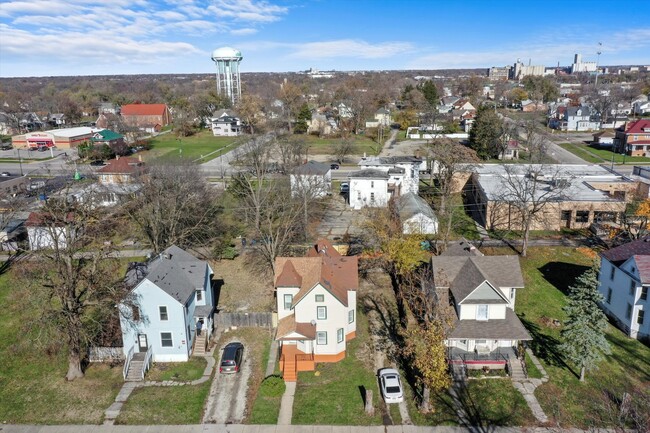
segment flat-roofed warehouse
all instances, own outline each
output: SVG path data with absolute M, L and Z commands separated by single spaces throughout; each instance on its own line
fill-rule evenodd
M 30 132 L 25 134 L 13 136 L 12 141 L 13 146 L 17 148 L 28 148 L 35 149 L 41 147 L 47 147 L 49 148 L 54 146 L 61 149 L 75 148 L 79 145 L 91 139 L 94 133 L 102 129 L 87 127 L 72 127 L 74 128 L 53 129 L 53 130 Z
M 531 172 L 540 174 L 536 178 L 535 198 L 530 199 L 531 204 L 543 194 L 553 198 L 546 203 L 533 219 L 531 226 L 531 230 L 559 230 L 563 228 L 587 229 L 593 222 L 618 222 L 621 214 L 637 191 L 638 183 L 628 178 L 597 165 L 566 165 L 550 164 L 546 165 L 510 164 L 506 166 L 498 164 L 476 165 L 465 187 L 465 194 L 474 218 L 487 229 L 504 230 L 521 230 L 521 218 L 517 207 L 508 191 L 508 176 L 522 177 L 529 176 Z M 554 195 L 548 194 L 549 189 L 558 187 L 558 182 L 562 182 L 561 194 Z

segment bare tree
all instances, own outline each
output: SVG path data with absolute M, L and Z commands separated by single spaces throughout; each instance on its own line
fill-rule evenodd
M 336 160 L 339 164 L 343 164 L 347 156 L 354 153 L 356 147 L 353 140 L 348 137 L 343 138 L 334 145 L 334 156 Z
M 260 124 L 263 104 L 262 100 L 259 96 L 250 94 L 244 94 L 238 102 L 236 106 L 237 113 L 241 118 L 246 126 L 248 127 L 250 134 L 255 134 L 257 126 Z
M 182 248 L 210 247 L 212 241 L 224 233 L 224 228 L 219 217 L 222 213 L 218 193 L 210 187 L 200 173 L 196 165 L 188 162 L 178 160 L 149 166 L 148 175 L 143 176 L 142 187 L 138 194 L 125 207 L 126 213 L 140 230 L 156 255 L 174 244 Z
M 30 243 L 38 260 L 21 263 L 20 270 L 23 282 L 28 288 L 28 299 L 41 313 L 33 325 L 39 330 L 37 343 L 51 348 L 53 341 L 62 342 L 68 353 L 68 369 L 65 379 L 73 380 L 84 376 L 82 367 L 87 347 L 102 338 L 102 330 L 107 322 L 117 314 L 115 306 L 125 295 L 119 261 L 111 253 L 111 249 L 102 242 L 110 237 L 110 227 L 115 223 L 104 209 L 100 210 L 91 196 L 85 196 L 83 201 L 75 201 L 66 197 L 48 200 L 44 207 L 37 213 L 30 215 Z
M 566 190 L 571 186 L 572 176 L 562 172 L 560 167 L 547 166 L 542 164 L 529 164 L 525 165 L 503 165 L 504 174 L 501 176 L 503 185 L 502 191 L 496 199 L 492 213 L 519 222 L 515 225 L 523 234 L 523 241 L 521 255 L 525 257 L 527 252 L 530 230 L 542 215 L 545 208 L 552 203 L 560 201 L 564 197 Z
M 291 135 L 293 132 L 293 123 L 303 102 L 303 93 L 299 86 L 286 80 L 281 85 L 278 95 L 278 99 L 282 102 L 284 115 L 288 130 Z

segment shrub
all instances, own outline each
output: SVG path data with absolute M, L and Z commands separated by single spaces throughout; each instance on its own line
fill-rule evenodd
M 272 375 L 265 378 L 262 382 L 260 388 L 260 394 L 265 397 L 279 397 L 283 395 L 285 390 L 285 382 L 280 376 L 276 375 Z

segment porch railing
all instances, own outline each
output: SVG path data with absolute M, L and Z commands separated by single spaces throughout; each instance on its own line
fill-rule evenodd
M 313 361 L 314 359 L 314 358 L 313 354 L 296 354 L 296 362 L 303 361 Z
M 123 369 L 123 377 L 125 381 L 128 374 L 129 366 L 134 354 L 134 346 L 132 346 L 127 354 Z
M 475 353 L 467 352 L 469 353 L 457 354 L 452 358 L 459 360 L 463 362 L 480 361 L 496 361 L 503 362 L 507 363 L 510 359 L 509 354 L 499 353 L 485 353 L 483 354 L 479 353 Z
M 143 380 L 146 373 L 150 368 L 152 363 L 152 356 L 153 352 L 152 351 L 152 347 L 150 346 L 147 351 L 145 357 L 142 368 L 141 377 L 142 381 Z

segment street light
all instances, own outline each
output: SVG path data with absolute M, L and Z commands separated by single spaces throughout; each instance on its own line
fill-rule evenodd
M 602 42 L 598 42 L 599 48 L 597 52 L 596 72 L 595 84 L 596 90 L 598 85 L 599 65 L 599 56 L 601 55 L 602 51 L 601 52 Z

